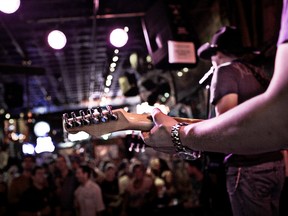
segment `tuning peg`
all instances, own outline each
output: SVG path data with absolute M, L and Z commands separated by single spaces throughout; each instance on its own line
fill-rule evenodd
M 62 116 L 62 118 L 64 122 L 66 127 L 68 128 L 72 128 L 73 126 L 69 121 L 68 119 L 69 117 L 67 113 L 64 113 Z
M 131 152 L 132 151 L 134 147 L 134 143 L 132 142 L 130 145 L 129 149 L 127 149 Z
M 87 114 L 88 112 L 90 124 L 98 124 L 99 122 L 98 118 L 95 118 L 94 113 L 93 115 L 94 111 L 93 109 L 87 109 Z
M 82 125 L 80 121 L 78 120 L 76 115 L 75 112 L 71 112 L 71 116 L 73 120 L 73 126 L 78 127 Z
M 135 149 L 134 148 L 135 152 L 138 152 L 136 153 L 140 152 L 140 144 L 138 142 L 137 145 Z
M 141 152 L 144 153 L 146 149 L 145 146 L 145 144 L 143 144 L 141 148 Z
M 112 106 L 111 105 L 107 105 L 106 108 L 108 111 L 112 111 Z
M 111 105 L 107 105 L 106 108 L 108 112 L 109 118 L 111 120 L 117 120 L 118 118 L 118 116 L 113 113 L 112 110 L 112 106 Z
M 79 114 L 81 117 L 82 126 L 83 125 L 89 125 L 90 123 L 90 122 L 86 117 L 85 113 L 82 109 L 81 111 L 80 109 Z
M 103 113 L 103 111 L 101 107 L 98 107 L 96 108 L 99 113 L 99 114 L 98 118 L 100 122 L 107 122 L 109 119 L 108 120 L 107 115 L 106 117 Z

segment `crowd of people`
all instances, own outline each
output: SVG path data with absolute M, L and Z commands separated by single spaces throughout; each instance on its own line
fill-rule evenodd
M 104 159 L 96 163 L 94 159 L 89 159 L 80 155 L 69 155 L 55 154 L 48 163 L 37 159 L 41 156 L 25 155 L 20 159 L 1 168 L 0 175 L 0 215 L 16 215 L 23 216 L 27 215 L 44 216 L 54 215 L 65 216 L 79 216 L 100 215 L 104 216 L 165 215 L 171 216 L 178 215 L 190 216 L 221 215 L 226 216 L 231 215 L 226 201 L 225 190 L 219 191 L 219 178 L 211 172 L 207 172 L 203 158 L 195 161 L 187 161 L 164 158 L 153 156 L 147 161 L 134 157 L 120 160 Z

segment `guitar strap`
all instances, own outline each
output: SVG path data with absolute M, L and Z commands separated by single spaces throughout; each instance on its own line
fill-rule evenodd
M 270 79 L 269 78 L 264 76 L 259 69 L 257 72 L 257 67 L 254 66 L 250 64 L 240 60 L 236 60 L 236 62 L 239 62 L 246 66 L 251 72 L 259 83 L 261 84 L 264 89 L 267 89 L 270 83 Z

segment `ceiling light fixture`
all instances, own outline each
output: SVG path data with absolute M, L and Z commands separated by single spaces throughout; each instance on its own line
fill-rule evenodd
M 2 12 L 7 14 L 11 14 L 17 11 L 20 6 L 20 0 L 0 0 L 0 11 L 2 11 Z
M 36 123 L 34 127 L 34 132 L 37 137 L 43 137 L 47 136 L 47 135 L 50 131 L 50 126 L 47 122 L 41 121 L 40 121 Z
M 67 40 L 67 39 L 64 33 L 58 30 L 54 30 L 50 32 L 47 39 L 48 40 L 48 44 L 54 49 L 60 50 L 60 49 L 64 48 L 65 44 L 66 46 Z
M 114 46 L 119 48 L 125 46 L 128 40 L 128 36 L 127 31 L 126 31 L 123 29 L 118 28 L 116 29 L 115 29 L 111 32 L 110 37 L 110 43 Z

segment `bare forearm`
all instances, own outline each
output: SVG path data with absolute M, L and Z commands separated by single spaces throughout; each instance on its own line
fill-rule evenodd
M 269 87 L 265 93 L 249 100 L 242 104 L 215 118 L 196 124 L 183 127 L 181 131 L 181 139 L 184 145 L 190 146 L 192 148 L 207 151 L 224 152 L 228 153 L 249 154 L 273 151 L 288 148 L 288 115 L 287 111 L 288 103 L 288 67 L 287 63 L 288 47 L 287 43 L 278 47 L 273 78 Z
M 184 145 L 190 146 L 193 149 L 197 149 L 207 151 L 232 153 L 245 154 L 249 154 L 266 152 L 283 149 L 288 147 L 288 115 L 286 110 L 288 106 L 288 93 L 283 92 L 272 95 L 276 92 L 268 90 L 265 94 L 256 97 L 238 106 L 218 117 L 199 123 L 182 128 L 181 139 Z

